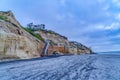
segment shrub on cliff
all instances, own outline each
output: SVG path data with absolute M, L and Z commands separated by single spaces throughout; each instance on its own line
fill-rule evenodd
M 0 15 L 0 19 L 5 21 L 9 21 L 7 17 L 6 16 Z
M 34 33 L 32 29 L 28 28 L 24 28 L 24 30 L 25 30 L 31 34 L 33 36 L 42 41 L 43 41 L 43 38 L 39 35 Z

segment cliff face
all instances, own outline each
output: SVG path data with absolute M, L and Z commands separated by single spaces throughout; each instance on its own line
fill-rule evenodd
M 82 44 L 77 42 L 69 41 L 66 37 L 62 36 L 59 34 L 52 31 L 45 30 L 41 30 L 39 31 L 35 31 L 35 33 L 41 35 L 42 37 L 43 38 L 49 41 L 50 44 L 48 50 L 48 54 L 53 54 L 54 52 L 68 54 L 88 54 L 92 53 L 91 49 L 88 48 Z
M 56 33 L 52 31 L 42 30 L 39 31 L 35 31 L 35 33 L 41 35 L 42 38 L 48 40 L 49 41 L 48 54 L 53 54 L 55 52 L 60 53 L 58 52 L 63 53 L 65 54 L 70 52 L 68 50 L 69 42 L 67 38 Z
M 0 12 L 0 56 L 1 56 L 0 58 L 28 58 L 39 57 L 42 50 L 41 48 L 42 46 L 40 45 L 44 44 L 39 40 L 34 37 L 30 34 L 24 30 L 15 18 L 13 14 L 11 14 L 13 13 L 9 11 L 7 12 Z
M 92 53 L 92 50 L 84 45 L 75 41 L 70 41 L 69 44 L 69 53 L 82 54 L 88 54 Z

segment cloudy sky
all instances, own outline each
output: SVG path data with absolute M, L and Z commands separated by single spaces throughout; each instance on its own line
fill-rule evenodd
M 17 19 L 23 26 L 26 26 L 27 23 L 34 22 L 35 24 L 39 24 L 43 23 L 46 24 L 46 28 L 49 29 L 53 30 L 63 35 L 67 36 L 69 40 L 72 40 L 80 42 L 90 47 L 95 51 L 111 51 L 120 50 L 120 0 L 0 0 L 0 11 L 5 11 L 12 10 L 14 13 Z

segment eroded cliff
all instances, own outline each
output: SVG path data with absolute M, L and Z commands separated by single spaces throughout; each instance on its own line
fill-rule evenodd
M 38 34 L 44 39 L 48 40 L 50 44 L 48 50 L 48 54 L 53 54 L 54 52 L 58 53 L 69 54 L 88 54 L 92 53 L 92 50 L 84 45 L 80 43 L 73 41 L 69 41 L 67 38 L 67 37 L 61 35 L 53 31 L 49 30 L 39 30 L 34 32 L 34 33 Z
M 12 12 L 10 11 L 6 12 L 0 12 L 0 56 L 1 56 L 0 58 L 28 58 L 39 57 L 42 50 L 41 46 L 43 43 L 43 42 L 34 37 L 22 28 L 18 21 L 15 18 Z

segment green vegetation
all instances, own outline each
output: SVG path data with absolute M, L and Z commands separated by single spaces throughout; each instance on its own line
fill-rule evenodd
M 40 30 L 46 33 L 57 35 L 60 35 L 58 36 L 65 38 L 63 39 L 67 39 L 67 37 L 61 35 L 51 30 Z
M 53 34 L 58 34 L 54 32 L 55 31 L 49 30 L 48 29 L 48 33 Z
M 43 29 L 39 30 L 42 31 L 46 33 L 53 34 L 57 35 L 57 33 L 51 30 L 41 30 Z
M 33 29 L 28 28 L 24 28 L 24 30 L 25 30 L 31 34 L 33 36 L 42 41 L 43 41 L 43 39 L 39 34 L 35 34 L 32 30 Z
M 9 19 L 7 17 L 0 14 L 0 19 L 4 20 L 5 21 L 9 21 Z

